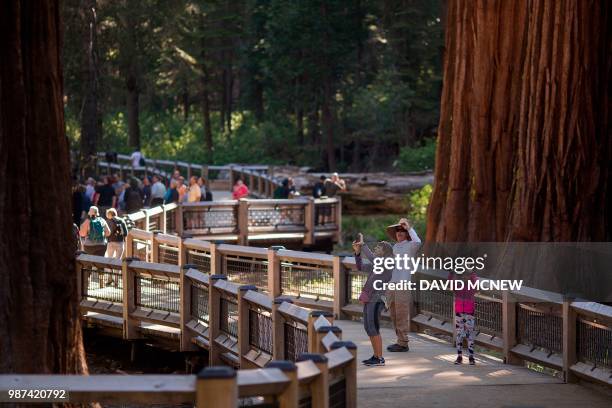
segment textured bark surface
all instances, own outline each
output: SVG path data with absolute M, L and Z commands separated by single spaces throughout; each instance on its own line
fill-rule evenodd
M 62 78 L 60 57 L 61 47 L 60 7 L 57 1 L 33 2 L 13 0 L 4 2 L 0 19 L 0 133 L 0 251 L 0 373 L 81 373 L 86 371 L 78 311 L 74 265 L 74 244 L 71 228 L 70 169 L 68 143 L 64 133 Z M 40 184 L 43 179 L 52 183 L 41 196 Z
M 84 169 L 84 174 L 89 176 L 95 169 L 95 163 L 93 159 L 97 151 L 97 143 L 99 139 L 99 129 L 98 98 L 99 92 L 98 69 L 97 40 L 97 11 L 96 0 L 85 0 L 81 2 L 79 11 L 80 21 L 83 25 L 83 36 L 82 40 L 83 48 L 83 70 L 82 74 L 83 102 L 81 117 L 81 130 L 80 145 L 81 163 Z
M 476 1 L 448 1 L 444 73 L 434 189 L 428 214 L 427 239 L 433 241 L 593 241 L 609 239 L 611 202 L 608 190 L 612 149 L 609 127 L 610 45 L 610 2 L 603 0 L 530 1 L 524 0 L 498 2 Z

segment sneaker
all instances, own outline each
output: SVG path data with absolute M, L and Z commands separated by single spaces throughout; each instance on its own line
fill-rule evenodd
M 376 358 L 373 354 L 369 359 L 363 360 L 362 361 L 363 364 L 365 364 L 370 361 Z
M 398 344 L 392 344 L 387 347 L 387 350 L 391 352 L 407 352 L 409 351 L 409 347 L 407 346 L 402 346 Z
M 475 358 L 473 356 L 469 356 L 469 364 L 471 365 L 475 365 Z
M 462 356 L 460 355 L 458 355 L 454 363 L 456 365 L 458 365 L 462 364 Z
M 373 356 L 369 359 L 364 361 L 364 364 L 367 366 L 384 366 L 385 364 L 385 359 L 382 357 L 378 358 L 378 357 Z

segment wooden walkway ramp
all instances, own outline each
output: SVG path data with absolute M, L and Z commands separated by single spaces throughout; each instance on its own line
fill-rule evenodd
M 501 359 L 485 354 L 477 354 L 475 366 L 453 364 L 456 355 L 455 350 L 448 341 L 423 333 L 412 333 L 410 337 L 410 351 L 406 353 L 385 353 L 386 365 L 382 367 L 367 367 L 360 364 L 357 372 L 358 406 L 363 408 L 416 407 L 523 407 L 527 408 L 546 407 L 556 408 L 565 407 L 609 407 L 612 400 L 612 395 L 602 389 L 573 384 L 565 384 L 561 379 L 520 366 L 504 364 Z M 342 329 L 343 338 L 351 339 L 357 346 L 358 362 L 371 357 L 371 346 L 360 322 L 343 320 L 337 320 L 333 323 Z M 395 332 L 390 328 L 382 328 L 382 335 L 385 346 L 395 340 Z

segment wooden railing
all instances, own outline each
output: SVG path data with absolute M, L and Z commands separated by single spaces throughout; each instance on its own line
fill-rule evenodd
M 592 302 L 565 299 L 559 294 L 523 287 L 520 291 L 486 292 L 482 291 L 476 295 L 476 341 L 479 345 L 501 352 L 508 363 L 531 361 L 562 371 L 568 382 L 577 376 L 612 384 L 612 307 Z M 366 278 L 366 274 L 355 270 L 355 258 L 287 250 L 278 250 L 213 243 L 196 239 L 176 239 L 172 243 L 163 235 L 151 234 L 146 242 L 151 254 L 160 254 L 170 246 L 176 255 L 150 258 L 158 262 L 173 262 L 176 258 L 195 264 L 205 273 L 226 275 L 230 282 L 247 283 L 274 297 L 281 296 L 291 299 L 295 305 L 332 312 L 335 318 L 358 317 L 363 313 L 358 298 Z M 452 292 L 443 290 L 433 291 L 413 291 L 410 311 L 413 330 L 432 330 L 452 335 L 454 331 L 454 305 Z M 420 271 L 412 278 L 417 280 L 446 279 L 447 274 L 439 271 Z
M 299 362 L 283 361 L 271 361 L 266 368 L 236 370 L 225 366 L 207 367 L 197 375 L 91 375 L 87 376 L 49 375 L 0 375 L 0 391 L 6 395 L 9 390 L 65 390 L 68 399 L 57 402 L 88 403 L 94 402 L 114 404 L 132 403 L 145 404 L 190 404 L 200 408 L 225 408 L 248 405 L 275 406 L 282 408 L 309 407 L 316 408 L 339 407 L 356 407 L 356 366 L 354 345 L 346 342 L 335 342 L 336 348 L 324 354 L 303 354 Z
M 341 342 L 341 330 L 334 326 L 331 313 L 320 311 L 309 311 L 294 304 L 290 298 L 276 297 L 260 292 L 256 286 L 229 281 L 226 275 L 210 274 L 210 270 L 220 270 L 229 260 L 222 258 L 237 253 L 248 254 L 257 248 L 230 246 L 217 252 L 217 245 L 195 240 L 180 241 L 177 237 L 157 234 L 153 238 L 152 251 L 160 257 L 159 246 L 177 247 L 195 250 L 201 259 L 206 259 L 205 253 L 212 254 L 204 265 L 211 265 L 212 269 L 204 271 L 195 265 L 183 264 L 188 252 L 179 250 L 178 265 L 145 262 L 132 258 L 118 260 L 83 254 L 78 255 L 77 260 L 80 306 L 86 321 L 115 330 L 125 339 L 134 340 L 152 336 L 174 342 L 180 351 L 208 350 L 210 365 L 223 364 L 243 369 L 278 366 L 287 378 L 270 393 L 264 391 L 274 383 L 270 378 L 286 378 L 277 373 L 254 371 L 248 376 L 261 387 L 238 393 L 242 397 L 276 397 L 282 406 L 296 406 L 293 400 L 307 401 L 311 399 L 312 406 L 334 406 L 342 399 L 342 406 L 355 406 L 356 379 L 355 346 L 351 342 Z M 286 398 L 287 387 L 296 387 L 300 392 Z M 241 386 L 241 370 L 232 386 Z M 326 389 L 324 399 L 320 398 L 321 387 Z M 290 362 L 278 363 L 273 360 L 286 360 Z M 193 401 L 194 395 L 184 395 Z
M 117 172 L 122 179 L 128 174 L 139 177 L 156 174 L 165 179 L 170 178 L 174 170 L 179 170 L 188 180 L 192 175 L 204 177 L 207 181 L 210 189 L 231 191 L 233 185 L 240 176 L 255 197 L 271 197 L 275 189 L 280 185 L 280 181 L 273 177 L 271 167 L 266 165 L 238 165 L 234 164 L 222 165 L 213 165 L 189 163 L 181 161 L 150 159 L 145 158 L 146 166 L 133 166 L 129 155 L 117 154 L 117 163 L 110 163 L 105 160 L 106 153 L 100 151 L 96 165 L 96 174 L 100 175 L 104 173 L 108 175 Z
M 145 231 L 160 231 L 167 234 L 176 234 L 180 236 L 195 236 L 205 239 L 221 240 L 246 245 L 259 242 L 296 242 L 306 246 L 314 245 L 318 241 L 325 240 L 335 243 L 341 240 L 341 203 L 339 198 L 325 199 L 316 199 L 306 197 L 297 199 L 276 200 L 260 199 L 245 199 L 190 203 L 168 204 L 139 211 L 128 215 L 138 229 Z

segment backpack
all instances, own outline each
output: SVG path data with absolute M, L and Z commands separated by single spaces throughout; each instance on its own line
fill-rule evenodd
M 139 164 L 141 167 L 145 167 L 146 166 L 146 162 L 144 158 L 142 156 L 139 160 Z
M 134 228 L 135 227 L 135 223 L 134 222 L 131 218 L 127 217 L 123 219 L 124 222 L 128 232 Z
M 101 244 L 107 244 L 106 238 L 104 232 L 104 220 L 100 217 L 96 217 L 95 219 L 91 219 L 89 228 L 88 237 L 90 241 Z
M 125 220 L 123 218 L 119 217 L 114 217 L 113 220 L 115 220 L 116 226 L 116 232 L 117 236 L 125 238 L 128 235 L 129 231 L 128 227 Z

